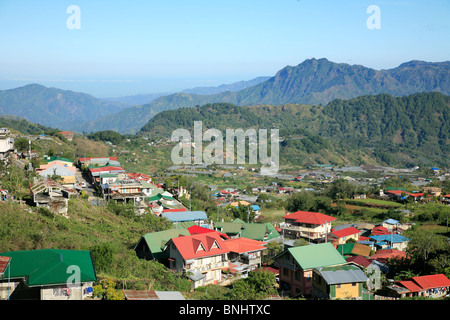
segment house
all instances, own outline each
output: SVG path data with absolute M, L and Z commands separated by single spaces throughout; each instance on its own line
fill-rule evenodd
M 368 278 L 360 268 L 354 265 L 348 264 L 346 265 L 332 266 L 315 268 L 313 272 L 312 291 L 311 289 L 312 297 L 320 299 L 330 299 L 363 300 L 363 285 L 367 283 Z
M 38 175 L 45 178 L 50 178 L 54 176 L 58 176 L 62 178 L 62 184 L 67 185 L 74 185 L 76 182 L 76 169 L 73 167 L 69 167 L 63 166 L 57 163 L 53 163 L 53 164 L 44 169 L 39 171 Z
M 369 290 L 381 289 L 382 285 L 381 281 L 383 273 L 387 273 L 389 271 L 389 267 L 383 263 L 376 260 L 370 260 L 366 257 L 359 255 L 351 256 L 345 259 L 349 264 L 353 264 L 361 268 L 368 278 L 366 285 Z
M 7 279 L 0 280 L 2 286 L 8 280 L 11 284 L 11 300 L 33 300 L 37 299 L 42 300 L 82 300 L 92 295 L 92 288 L 93 284 L 97 279 L 92 259 L 89 251 L 73 250 L 47 249 L 34 250 L 15 251 L 0 253 L 0 256 L 6 257 L 10 257 L 10 268 Z
M 390 296 L 398 298 L 424 296 L 422 297 L 438 298 L 442 297 L 446 295 L 450 292 L 450 280 L 443 274 L 436 274 L 432 275 L 427 275 L 414 277 L 406 279 L 400 281 L 396 281 L 391 285 L 387 286 L 390 291 Z
M 186 300 L 182 293 L 178 291 L 165 291 L 145 290 L 123 290 L 123 295 L 124 293 L 125 300 Z
M 58 133 L 60 134 L 69 141 L 72 141 L 73 139 L 73 132 L 66 131 L 62 131 Z
M 235 270 L 240 273 L 247 273 L 260 267 L 261 265 L 261 259 L 263 251 L 267 249 L 266 246 L 267 242 L 264 242 L 246 238 L 237 238 L 233 239 L 226 240 L 226 244 L 230 251 L 228 255 L 228 260 L 229 258 L 231 272 Z
M 319 243 L 325 241 L 328 233 L 331 231 L 331 222 L 337 218 L 316 212 L 298 211 L 284 216 L 285 222 L 286 223 L 280 224 L 282 230 L 285 237 L 290 238 L 305 238 L 312 242 Z
M 135 203 L 140 201 L 144 199 L 144 195 L 141 190 L 142 185 L 140 182 L 133 180 L 116 180 L 113 182 L 101 185 L 102 195 L 104 199 L 109 200 L 122 201 L 126 202 L 131 200 Z
M 443 198 L 443 202 L 449 204 L 450 204 L 450 194 L 446 194 L 448 195 L 444 195 Z
M 392 234 L 377 235 L 373 235 L 369 237 L 369 238 L 375 242 L 375 247 L 382 249 L 394 249 L 401 250 L 403 251 L 407 249 L 408 243 L 411 239 L 408 238 L 398 234 L 394 234 L 390 233 Z
M 180 211 L 178 212 L 165 212 L 161 213 L 162 217 L 166 218 L 175 224 L 183 222 L 193 222 L 198 225 L 201 226 L 209 226 L 207 222 L 208 218 L 205 212 L 201 211 Z
M 385 227 L 387 230 L 392 231 L 396 230 L 400 224 L 401 223 L 397 220 L 393 219 L 385 219 L 387 220 L 382 221 L 381 226 Z
M 151 183 L 152 179 L 151 177 L 145 174 L 144 174 L 137 172 L 133 172 L 131 173 L 125 173 L 125 174 L 128 178 L 128 179 L 132 180 L 141 181 L 145 181 L 149 183 Z
M 442 189 L 438 187 L 423 187 L 423 192 L 433 196 L 438 197 L 442 194 Z
M 14 139 L 10 137 L 10 130 L 6 128 L 0 128 L 0 159 L 4 159 L 8 158 L 9 155 L 15 152 L 14 145 Z
M 312 283 L 313 269 L 328 266 L 342 265 L 347 263 L 340 253 L 334 247 L 331 243 L 322 243 L 320 244 L 313 244 L 289 248 L 275 258 L 277 264 L 279 268 L 280 289 L 292 296 L 302 295 L 307 296 L 311 295 Z
M 48 178 L 42 178 L 44 179 L 34 181 L 33 185 L 30 184 L 30 193 L 33 204 L 37 207 L 45 207 L 54 213 L 59 214 L 66 216 L 68 211 L 68 207 L 69 193 L 65 190 L 63 186 Z
M 173 238 L 182 235 L 188 236 L 190 234 L 188 230 L 183 228 L 175 228 L 177 229 L 172 229 L 156 232 L 147 233 L 142 236 L 137 243 L 134 248 L 138 258 L 148 260 L 156 260 L 161 263 L 165 264 L 169 257 L 169 253 L 165 251 L 167 242 L 168 242 Z
M 168 244 L 170 269 L 181 272 L 192 280 L 194 288 L 210 284 L 216 284 L 222 281 L 222 269 L 229 269 L 228 255 L 230 251 L 225 240 L 223 240 L 219 233 L 215 232 L 207 233 L 186 236 L 181 236 L 171 239 Z
M 347 227 L 349 228 L 345 228 L 337 230 L 332 229 L 332 232 L 329 233 L 329 239 L 333 244 L 338 245 L 344 244 L 349 240 L 351 239 L 355 241 L 358 241 L 360 237 L 361 231 L 357 229 L 354 227 Z
M 118 166 L 103 166 L 105 167 L 101 167 L 89 168 L 87 172 L 89 178 L 93 184 L 98 185 L 100 184 L 100 176 L 101 174 L 110 173 L 115 174 L 124 173 L 125 171 L 122 167 Z
M 389 190 L 385 192 L 390 199 L 395 200 L 404 200 L 409 196 L 409 192 L 408 192 L 404 190 Z
M 47 164 L 43 164 L 38 167 L 40 168 L 36 168 L 35 171 L 38 173 L 43 171 L 56 164 L 57 164 L 63 167 L 67 168 L 75 173 L 76 171 L 76 169 L 71 162 L 62 161 L 56 160 L 51 160 L 53 161 L 49 161 Z

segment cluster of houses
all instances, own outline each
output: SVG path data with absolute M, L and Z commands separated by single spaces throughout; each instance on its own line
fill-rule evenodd
M 380 225 L 364 224 L 339 225 L 336 218 L 322 213 L 302 211 L 285 214 L 283 223 L 275 226 L 270 223 L 253 222 L 236 219 L 230 222 L 213 221 L 202 211 L 190 211 L 160 185 L 152 183 L 151 177 L 144 174 L 126 172 L 115 157 L 82 157 L 75 163 L 69 159 L 51 157 L 47 159 L 48 163 L 34 169 L 40 178 L 29 186 L 33 201 L 37 206 L 44 206 L 58 213 L 67 214 L 68 199 L 83 190 L 77 178 L 77 166 L 105 201 L 133 202 L 139 213 L 151 213 L 169 220 L 173 223 L 172 229 L 144 234 L 135 245 L 134 249 L 138 258 L 157 261 L 191 280 L 193 289 L 211 284 L 226 285 L 237 279 L 248 276 L 249 272 L 262 268 L 276 273 L 280 296 L 305 297 L 315 299 L 352 299 L 357 300 L 372 299 L 374 290 L 380 289 L 382 276 L 389 271 L 389 259 L 407 259 L 406 249 L 410 240 L 401 234 L 411 226 L 392 219 L 384 220 Z M 0 299 L 25 299 L 30 298 L 62 300 L 84 299 L 92 295 L 94 283 L 97 279 L 90 251 L 47 249 L 0 253 Z M 443 274 L 421 276 L 390 282 L 388 299 L 419 296 L 440 297 L 448 295 L 450 290 L 450 280 Z M 214 193 L 217 200 L 232 206 L 247 205 L 258 214 L 261 207 L 252 204 L 252 199 L 245 200 L 235 189 L 224 189 Z M 271 241 L 281 244 L 283 250 L 270 260 L 275 261 L 269 267 L 262 262 Z M 278 193 L 296 192 L 293 188 L 275 187 Z M 136 299 L 143 293 L 127 292 L 129 299 Z M 152 297 L 164 296 L 163 292 L 153 292 Z M 297 239 L 303 239 L 303 245 L 294 245 Z M 177 189 L 178 196 L 187 192 L 182 189 Z M 252 192 L 267 192 L 267 187 Z

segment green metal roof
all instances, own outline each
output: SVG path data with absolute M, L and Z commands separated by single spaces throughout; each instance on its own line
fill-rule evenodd
M 345 264 L 347 262 L 343 257 L 334 247 L 331 243 L 323 243 L 319 244 L 311 244 L 309 245 L 290 248 L 288 250 L 295 260 L 301 266 L 303 270 L 328 266 Z
M 237 234 L 241 231 L 241 237 L 262 241 L 269 240 L 274 238 L 280 236 L 273 225 L 269 223 L 245 223 L 242 219 L 237 218 L 232 222 L 218 222 L 215 227 L 222 230 L 220 231 L 227 234 Z M 267 238 L 265 237 L 267 232 Z
M 171 229 L 157 232 L 148 233 L 142 236 L 138 242 L 135 247 L 136 248 L 140 241 L 145 241 L 155 259 L 159 260 L 165 257 L 165 255 L 163 251 L 166 243 L 171 239 L 180 235 L 190 236 L 190 234 L 188 230 L 184 228 L 175 228 Z
M 219 222 L 215 224 L 216 229 L 221 229 L 222 232 L 228 234 L 238 234 L 241 230 L 243 225 L 232 222 Z
M 80 270 L 80 281 L 85 282 L 96 281 L 96 275 L 90 253 L 89 251 L 50 249 L 43 249 L 39 250 L 14 251 L 1 253 L 0 256 L 6 256 L 11 257 L 10 269 L 11 273 L 11 278 L 25 278 L 28 287 L 36 286 L 66 284 L 70 277 L 75 274 L 68 267 L 77 266 Z

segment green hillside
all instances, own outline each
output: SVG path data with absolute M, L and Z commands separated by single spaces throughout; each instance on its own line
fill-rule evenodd
M 385 94 L 373 96 L 363 96 L 348 100 L 335 100 L 324 106 L 299 105 L 295 104 L 276 106 L 265 105 L 261 106 L 242 107 L 226 103 L 209 104 L 195 108 L 183 108 L 159 113 L 144 126 L 138 134 L 142 135 L 170 137 L 172 131 L 179 128 L 193 130 L 194 121 L 203 121 L 203 128 L 215 128 L 223 131 L 227 128 L 259 128 L 264 129 L 279 128 L 281 137 L 285 139 L 281 144 L 281 163 L 287 164 L 328 163 L 341 164 L 345 162 L 379 164 L 398 166 L 423 164 L 449 167 L 450 97 L 439 93 L 421 93 L 402 97 L 395 97 Z

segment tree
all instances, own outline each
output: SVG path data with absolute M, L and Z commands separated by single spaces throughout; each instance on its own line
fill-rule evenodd
M 258 300 L 277 293 L 275 286 L 275 274 L 269 271 L 264 271 L 259 269 L 255 271 L 249 272 L 248 277 L 243 279 L 238 280 L 233 283 L 233 288 L 230 294 L 231 300 Z
M 292 194 L 290 197 L 288 197 L 286 204 L 286 209 L 291 212 L 300 211 L 298 210 L 305 211 L 311 211 L 315 206 L 314 194 L 310 191 L 306 191 L 302 190 L 303 191 Z
M 96 271 L 99 272 L 105 271 L 109 269 L 113 262 L 113 260 L 114 250 L 112 245 L 108 243 L 102 243 L 104 244 L 97 245 L 90 249 L 91 253 L 95 267 Z
M 419 229 L 410 233 L 409 236 L 411 240 L 408 245 L 408 250 L 407 250 L 416 261 L 422 261 L 423 265 L 422 269 L 425 270 L 427 266 L 429 259 L 433 257 L 434 254 L 445 247 L 445 240 L 441 237 L 432 232 L 423 229 Z
M 20 152 L 27 151 L 29 146 L 29 140 L 25 138 L 22 137 L 17 139 L 14 142 L 14 147 Z

